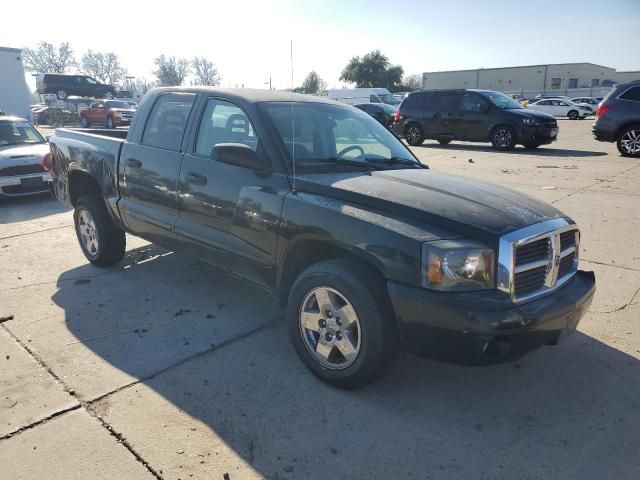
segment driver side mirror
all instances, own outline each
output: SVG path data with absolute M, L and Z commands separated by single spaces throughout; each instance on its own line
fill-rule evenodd
M 265 172 L 271 171 L 271 167 L 250 147 L 244 144 L 238 143 L 219 143 L 212 148 L 211 155 L 212 160 L 258 171 Z

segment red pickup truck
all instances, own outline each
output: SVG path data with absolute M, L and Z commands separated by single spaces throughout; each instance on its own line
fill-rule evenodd
M 103 125 L 109 128 L 115 128 L 118 126 L 126 126 L 130 125 L 132 119 L 135 111 L 127 102 L 115 100 L 99 100 L 90 104 L 90 106 L 79 111 L 81 125 L 86 128 L 95 125 Z

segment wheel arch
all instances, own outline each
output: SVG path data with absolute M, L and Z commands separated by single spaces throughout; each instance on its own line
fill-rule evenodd
M 617 141 L 622 132 L 628 128 L 635 126 L 639 127 L 640 129 L 640 121 L 636 120 L 631 120 L 624 123 L 619 127 L 618 128 L 615 133 L 614 141 Z
M 70 170 L 68 176 L 68 186 L 69 200 L 74 207 L 79 198 L 84 195 L 91 194 L 95 194 L 101 197 L 103 192 L 97 179 L 88 173 L 82 170 Z
M 322 239 L 314 238 L 300 238 L 287 249 L 282 258 L 281 266 L 278 272 L 277 281 L 277 297 L 281 306 L 286 307 L 288 300 L 288 295 L 291 287 L 300 273 L 313 264 L 332 259 L 343 259 L 353 261 L 368 269 L 382 281 L 386 278 L 383 265 L 377 258 L 359 248 Z

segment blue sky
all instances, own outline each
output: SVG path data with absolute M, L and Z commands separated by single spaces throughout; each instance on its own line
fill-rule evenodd
M 290 40 L 294 40 L 294 78 L 297 85 L 312 68 L 331 86 L 340 87 L 339 74 L 350 57 L 379 49 L 409 74 L 430 71 L 533 64 L 589 61 L 622 70 L 640 70 L 640 0 L 580 1 L 410 1 L 322 1 L 284 0 L 271 2 L 254 0 L 198 2 L 191 0 L 177 2 L 141 1 L 118 4 L 117 9 L 105 9 L 105 3 L 67 0 L 64 8 L 51 8 L 50 1 L 32 0 L 26 4 L 11 2 L 3 4 L 0 46 L 30 46 L 41 40 L 57 43 L 68 40 L 79 55 L 88 49 L 116 52 L 133 75 L 152 79 L 152 58 L 162 53 L 185 57 L 206 56 L 216 63 L 222 75 L 224 86 L 263 87 L 271 75 L 274 87 L 283 88 L 291 85 L 289 57 Z

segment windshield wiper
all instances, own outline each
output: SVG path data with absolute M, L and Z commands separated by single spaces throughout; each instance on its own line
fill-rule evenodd
M 377 159 L 379 158 L 364 159 L 369 163 L 382 163 L 388 165 L 405 165 L 419 168 L 423 169 L 427 168 L 422 164 L 418 162 L 411 160 L 403 158 L 397 157 L 393 157 L 386 159 Z
M 320 161 L 328 164 L 337 165 L 344 165 L 353 166 L 368 170 L 380 170 L 380 168 L 373 165 L 367 161 L 362 161 L 346 159 L 341 157 L 332 157 L 319 160 Z

